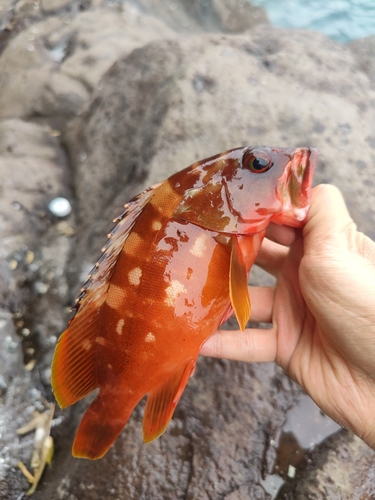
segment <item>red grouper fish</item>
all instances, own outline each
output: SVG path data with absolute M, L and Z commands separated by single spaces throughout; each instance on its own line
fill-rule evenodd
M 194 370 L 200 347 L 234 311 L 242 331 L 250 317 L 251 307 L 247 285 L 249 272 L 258 254 L 266 229 L 270 222 L 302 228 L 309 207 L 313 172 L 316 164 L 317 150 L 312 148 L 285 149 L 255 146 L 234 149 L 194 164 L 140 194 L 126 205 L 124 213 L 119 217 L 100 258 L 76 302 L 75 315 L 57 343 L 52 366 L 52 387 L 58 403 L 64 408 L 76 402 L 98 388 L 100 392 L 87 410 L 79 426 L 73 446 L 73 456 L 97 459 L 104 455 L 122 430 L 138 402 L 148 393 L 143 422 L 144 442 L 150 442 L 164 432 L 188 381 Z

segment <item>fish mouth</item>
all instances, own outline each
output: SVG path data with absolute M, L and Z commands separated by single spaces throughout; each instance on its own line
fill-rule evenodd
M 318 153 L 317 148 L 297 148 L 294 153 L 278 183 L 277 195 L 282 204 L 282 209 L 276 217 L 271 219 L 274 223 L 283 224 L 295 227 L 302 227 L 307 215 L 311 200 L 312 179 L 316 165 Z

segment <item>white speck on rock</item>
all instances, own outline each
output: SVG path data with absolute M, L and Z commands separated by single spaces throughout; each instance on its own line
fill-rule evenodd
M 61 197 L 57 197 L 50 202 L 48 206 L 49 209 L 55 216 L 60 217 L 64 217 L 70 214 L 70 213 L 72 209 L 70 202 L 65 198 Z

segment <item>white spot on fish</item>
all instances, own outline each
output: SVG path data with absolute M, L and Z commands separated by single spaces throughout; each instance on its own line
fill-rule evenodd
M 120 335 L 122 335 L 123 331 L 123 327 L 125 322 L 124 319 L 120 319 L 117 324 L 116 328 L 116 332 Z
M 197 257 L 203 257 L 206 249 L 207 248 L 206 243 L 206 236 L 203 232 L 203 234 L 199 235 L 195 241 L 192 247 L 189 251 L 191 254 Z
M 142 249 L 144 242 L 142 238 L 138 234 L 133 231 L 134 232 L 131 232 L 124 246 L 122 251 L 127 255 L 134 256 L 138 256 L 140 252 Z M 119 240 L 121 240 L 120 237 Z
M 108 369 L 112 369 L 113 368 L 111 364 L 109 364 L 107 365 Z
M 162 223 L 160 221 L 156 220 L 154 220 L 152 224 L 152 229 L 156 231 L 160 230 L 162 226 Z
M 141 268 L 137 267 L 128 272 L 128 277 L 129 283 L 135 286 L 137 286 L 140 284 L 140 280 L 142 276 L 142 272 Z
M 99 336 L 95 338 L 96 343 L 97 343 L 103 346 L 106 344 L 106 340 L 103 337 Z
M 122 306 L 122 305 L 126 299 L 126 289 L 122 287 L 112 284 L 111 284 L 109 288 L 106 300 L 107 305 L 113 309 L 117 309 Z
M 90 340 L 85 340 L 82 344 L 83 349 L 88 350 L 92 347 L 92 344 Z
M 145 338 L 145 342 L 155 342 L 156 338 L 154 334 L 151 332 L 149 332 Z
M 177 280 L 172 280 L 168 287 L 166 289 L 166 297 L 164 301 L 165 304 L 171 307 L 175 306 L 175 301 L 178 296 L 182 293 L 187 291 L 185 287 L 182 283 Z

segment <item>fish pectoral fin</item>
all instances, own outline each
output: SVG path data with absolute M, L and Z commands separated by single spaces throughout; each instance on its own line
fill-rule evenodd
M 162 434 L 167 427 L 173 415 L 176 406 L 181 396 L 190 377 L 193 373 L 195 368 L 196 359 L 189 361 L 184 367 L 173 374 L 166 382 L 150 392 L 146 404 L 143 421 L 143 438 L 145 443 L 151 442 Z
M 247 284 L 248 278 L 246 268 L 245 260 L 236 237 L 232 237 L 231 240 L 231 254 L 230 259 L 229 286 L 230 300 L 240 327 L 243 332 L 250 317 L 251 311 L 251 304 Z

